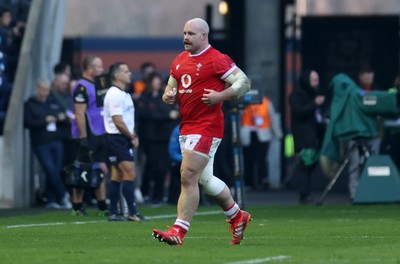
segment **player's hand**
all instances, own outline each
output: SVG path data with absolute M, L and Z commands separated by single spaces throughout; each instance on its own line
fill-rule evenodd
M 172 88 L 172 90 L 165 91 L 162 97 L 162 99 L 165 103 L 170 104 L 174 104 L 176 100 L 176 96 L 177 90 L 176 88 Z
M 219 103 L 221 101 L 219 96 L 219 92 L 216 91 L 211 89 L 204 89 L 205 92 L 202 97 L 202 101 L 207 105 L 210 106 L 214 104 Z

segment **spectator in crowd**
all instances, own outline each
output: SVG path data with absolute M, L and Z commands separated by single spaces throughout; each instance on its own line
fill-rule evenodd
M 8 82 L 8 78 L 5 74 L 6 67 L 5 62 L 5 56 L 0 47 L 0 136 L 3 132 L 3 128 L 4 124 L 9 101 L 11 93 L 12 87 L 12 85 Z
M 132 87 L 133 85 L 133 91 L 132 96 L 135 100 L 139 98 L 146 88 L 148 83 L 147 79 L 152 73 L 156 72 L 156 67 L 154 63 L 150 62 L 144 62 L 140 67 L 140 79 L 137 80 L 133 82 Z
M 171 177 L 170 182 L 168 193 L 168 203 L 172 205 L 176 205 L 178 201 L 179 195 L 181 190 L 180 185 L 181 184 L 180 179 L 181 175 L 180 173 L 180 169 L 182 161 L 182 155 L 179 143 L 179 124 L 173 130 L 170 137 L 169 142 L 168 150 L 171 163 L 170 170 Z
M 175 105 L 166 105 L 162 100 L 163 90 L 163 84 L 161 76 L 158 72 L 154 72 L 148 76 L 148 88 L 143 92 L 141 97 L 137 101 L 138 133 L 146 160 L 142 180 L 141 190 L 145 201 L 151 200 L 154 206 L 162 203 L 164 194 L 164 181 L 169 168 L 168 145 L 169 137 L 173 129 L 178 124 L 179 113 Z M 153 189 L 151 190 L 151 183 L 153 183 Z
M 312 201 L 311 195 L 311 185 L 312 175 L 318 163 L 319 153 L 323 138 L 324 132 L 324 119 L 322 115 L 321 108 L 325 101 L 325 96 L 319 94 L 319 74 L 314 70 L 305 70 L 300 74 L 298 86 L 291 94 L 289 100 L 291 108 L 291 126 L 294 138 L 295 150 L 299 156 L 294 169 L 294 175 L 293 180 L 296 184 L 298 188 L 300 204 L 306 204 Z
M 16 70 L 22 38 L 25 26 L 25 22 L 19 21 L 13 25 L 11 8 L 2 4 L 0 7 L 0 136 L 3 132 L 3 128 L 6 116 L 7 109 L 11 93 L 12 84 Z
M 122 192 L 127 204 L 129 213 L 127 220 L 132 221 L 145 221 L 145 219 L 138 211 L 136 207 L 134 192 L 136 175 L 134 157 L 134 148 L 138 146 L 139 142 L 135 132 L 135 110 L 132 98 L 126 91 L 129 87 L 131 80 L 131 72 L 126 63 L 121 62 L 117 62 L 110 67 L 109 74 L 113 83 L 107 92 L 104 101 L 104 123 L 107 133 L 106 141 L 107 143 L 107 154 L 111 167 L 110 198 L 110 214 L 108 218 L 111 221 L 122 221 L 126 220 L 124 216 L 118 210 L 118 204 L 122 185 Z
M 83 59 L 83 77 L 77 81 L 72 91 L 72 98 L 74 105 L 74 111 L 75 119 L 72 120 L 72 137 L 78 140 L 78 159 L 83 162 L 89 163 L 90 162 L 97 163 L 106 175 L 108 174 L 108 169 L 106 165 L 105 140 L 105 130 L 102 113 L 103 107 L 98 107 L 96 101 L 96 95 L 94 83 L 95 77 L 103 73 L 103 63 L 101 58 L 90 55 Z M 106 200 L 106 181 L 105 176 L 100 186 L 95 192 L 97 200 L 98 216 L 108 216 Z M 77 216 L 86 215 L 83 205 L 83 200 L 84 190 L 74 188 L 72 192 L 73 214 Z
M 53 98 L 62 106 L 68 118 L 69 122 L 65 122 L 65 123 L 59 130 L 59 134 L 60 138 L 63 142 L 64 151 L 64 155 L 63 166 L 65 166 L 72 163 L 76 156 L 76 146 L 72 138 L 71 131 L 71 123 L 75 118 L 73 111 L 73 104 L 71 98 L 71 94 L 69 90 L 69 85 L 70 77 L 65 73 L 60 72 L 56 74 L 52 83 L 52 88 L 50 93 Z
M 12 25 L 12 14 L 10 8 L 4 6 L 0 6 L 0 34 L 1 44 L 0 42 L 1 49 L 4 53 L 6 58 L 6 71 L 7 81 L 13 82 L 17 66 L 20 48 L 24 31 L 25 26 L 25 22 L 19 21 Z
M 198 207 L 200 196 L 199 185 L 203 188 L 204 192 L 215 200 L 215 201 L 223 210 L 228 219 L 232 233 L 231 245 L 239 244 L 243 238 L 245 230 L 251 218 L 249 213 L 240 209 L 239 205 L 234 201 L 227 185 L 218 178 L 213 175 L 213 166 L 214 156 L 223 135 L 224 125 L 222 108 L 223 101 L 236 99 L 249 91 L 250 83 L 246 75 L 235 64 L 230 57 L 211 47 L 208 41 L 209 27 L 206 21 L 199 18 L 195 18 L 186 22 L 183 31 L 183 41 L 185 50 L 176 57 L 171 66 L 169 81 L 162 98 L 167 104 L 178 103 L 181 121 L 180 126 L 180 143 L 183 157 L 181 169 L 181 192 L 177 206 L 178 214 L 173 226 L 167 231 L 163 232 L 157 229 L 153 229 L 153 236 L 170 245 L 183 245 L 184 237 L 190 227 L 190 223 Z
M 29 129 L 32 148 L 46 176 L 46 181 L 45 193 L 48 201 L 45 207 L 58 209 L 63 208 L 70 209 L 72 207 L 69 201 L 69 196 L 66 191 L 65 187 L 60 176 L 63 157 L 63 148 L 62 141 L 58 139 L 57 134 L 58 128 L 68 121 L 67 117 L 62 106 L 57 103 L 53 98 L 49 96 L 50 92 L 50 83 L 46 81 L 38 81 L 36 89 L 36 94 L 30 97 L 24 104 L 24 126 Z
M 268 187 L 268 158 L 269 142 L 275 137 L 281 139 L 282 137 L 282 132 L 279 121 L 272 102 L 265 96 L 263 96 L 261 104 L 251 104 L 245 107 L 241 118 L 242 124 L 240 131 L 241 138 L 241 142 L 243 146 L 244 166 L 244 176 L 246 185 L 254 189 L 259 187 L 266 188 Z M 256 175 L 254 170 L 258 173 Z
M 71 92 L 73 87 L 74 87 L 77 80 L 73 78 L 72 73 L 71 66 L 68 64 L 64 62 L 60 62 L 55 65 L 54 64 L 53 71 L 54 75 L 63 74 L 61 73 L 68 75 L 69 79 L 69 84 L 68 91 Z
M 70 65 L 66 63 L 61 61 L 55 65 L 54 64 L 53 71 L 55 75 L 60 74 L 66 74 L 70 79 L 72 75 L 71 67 Z

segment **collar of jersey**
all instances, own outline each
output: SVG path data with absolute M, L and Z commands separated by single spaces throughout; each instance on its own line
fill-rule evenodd
M 190 57 L 200 56 L 201 55 L 208 50 L 211 46 L 210 43 L 204 50 L 197 54 L 189 54 Z
M 127 93 L 128 92 L 123 89 L 119 87 L 114 84 L 111 86 L 114 87 L 122 91 Z

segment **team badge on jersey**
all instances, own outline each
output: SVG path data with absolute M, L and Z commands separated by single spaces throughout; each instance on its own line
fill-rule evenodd
M 85 102 L 85 99 L 83 95 L 81 94 L 77 94 L 75 97 L 75 101 L 79 103 Z

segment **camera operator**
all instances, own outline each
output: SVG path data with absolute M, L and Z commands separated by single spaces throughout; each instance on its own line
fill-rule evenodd
M 362 157 L 358 151 L 354 151 L 350 159 L 348 167 L 349 180 L 348 184 L 349 192 L 349 198 L 351 202 L 353 201 L 355 194 L 359 181 L 361 175 L 360 166 L 363 162 Z M 358 84 L 362 90 L 367 92 L 380 89 L 374 84 L 374 78 L 375 74 L 373 69 L 367 66 L 363 66 L 359 69 L 358 76 Z M 374 137 L 373 137 L 367 141 L 367 145 L 370 147 L 369 151 L 373 154 L 378 154 L 380 148 L 382 137 L 378 134 Z M 350 150 L 356 142 L 355 140 L 349 140 L 346 144 L 346 150 Z

